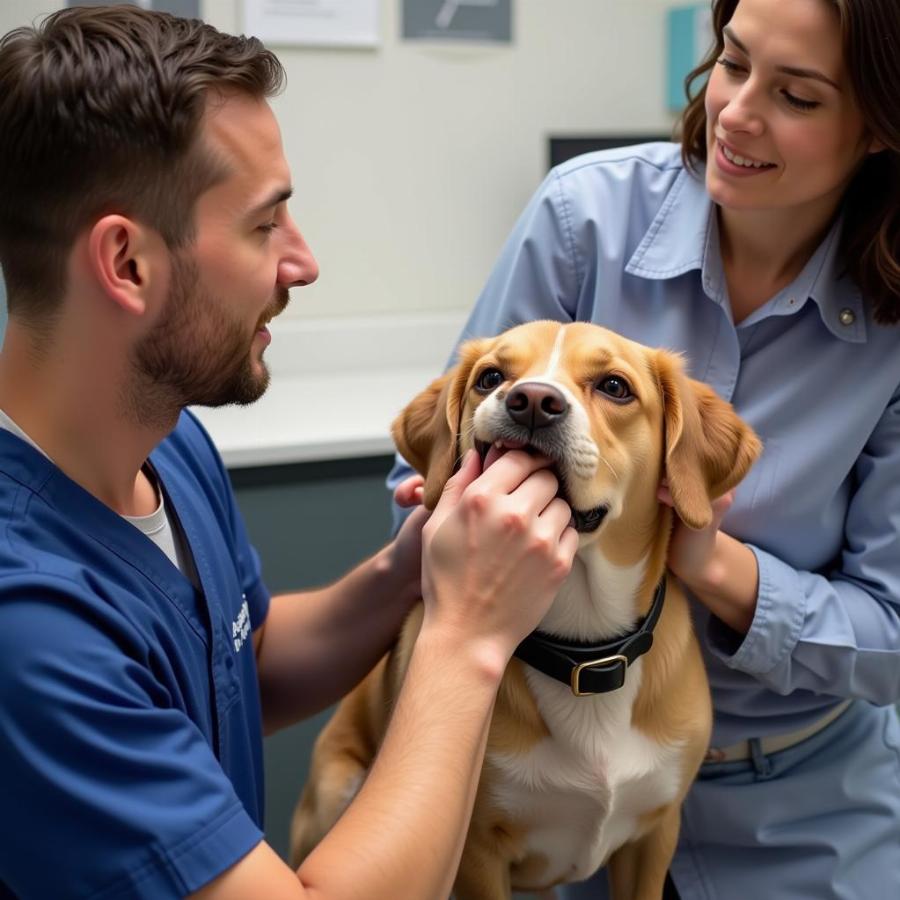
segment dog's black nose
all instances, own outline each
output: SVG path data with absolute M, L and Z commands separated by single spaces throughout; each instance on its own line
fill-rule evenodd
M 543 382 L 525 382 L 514 387 L 506 397 L 506 408 L 513 421 L 532 430 L 556 424 L 568 413 L 569 406 L 564 396 L 557 388 Z

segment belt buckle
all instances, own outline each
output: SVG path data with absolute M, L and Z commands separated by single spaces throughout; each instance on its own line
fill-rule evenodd
M 623 673 L 628 665 L 628 659 L 626 656 L 619 654 L 579 664 L 573 668 L 570 678 L 570 685 L 573 694 L 578 697 L 596 695 L 598 692 L 590 691 L 581 691 L 580 686 L 580 676 L 582 671 L 586 668 L 591 668 L 597 666 L 608 665 L 614 663 L 621 663 L 623 667 Z

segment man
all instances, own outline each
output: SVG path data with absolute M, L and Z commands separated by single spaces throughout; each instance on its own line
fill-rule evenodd
M 7 280 L 9 320 L 0 360 L 0 791 L 7 820 L 0 848 L 0 894 L 26 897 L 119 896 L 436 898 L 448 895 L 461 851 L 496 689 L 513 648 L 538 623 L 572 562 L 576 538 L 546 462 L 511 452 L 484 473 L 474 453 L 464 460 L 430 518 L 416 510 L 393 542 L 330 588 L 269 599 L 218 456 L 186 405 L 253 402 L 266 388 L 267 322 L 286 307 L 289 289 L 315 281 L 317 264 L 286 208 L 292 187 L 277 124 L 266 99 L 282 85 L 281 65 L 256 41 L 223 35 L 206 25 L 127 7 L 68 9 L 0 41 L 0 260 Z M 426 617 L 386 741 L 362 789 L 333 831 L 294 874 L 262 840 L 261 735 L 325 707 L 356 683 L 384 652 L 421 591 Z M 399 502 L 415 505 L 422 481 L 413 479 L 398 488 Z

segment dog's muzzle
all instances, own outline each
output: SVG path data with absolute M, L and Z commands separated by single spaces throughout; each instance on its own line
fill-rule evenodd
M 476 439 L 475 445 L 483 464 L 493 442 L 504 449 L 522 449 L 532 454 L 544 455 L 554 463 L 552 469 L 558 480 L 560 487 L 558 494 L 572 509 L 571 525 L 580 533 L 592 533 L 602 524 L 608 511 L 605 505 L 586 510 L 576 509 L 567 492 L 562 463 L 567 449 L 560 429 L 570 413 L 570 406 L 562 392 L 552 385 L 544 382 L 524 382 L 514 386 L 504 399 L 506 419 L 491 442 Z

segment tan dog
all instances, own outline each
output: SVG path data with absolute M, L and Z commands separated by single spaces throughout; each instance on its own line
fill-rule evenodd
M 475 806 L 454 890 L 458 900 L 504 900 L 512 890 L 538 891 L 585 878 L 607 863 L 615 900 L 660 898 L 679 829 L 680 806 L 707 748 L 712 713 L 705 672 L 683 592 L 664 570 L 673 513 L 656 499 L 660 480 L 666 477 L 678 516 L 690 527 L 701 528 L 711 521 L 711 502 L 742 479 L 760 451 L 757 437 L 711 389 L 684 376 L 678 356 L 642 346 L 594 325 L 535 322 L 462 346 L 459 364 L 413 400 L 394 423 L 394 439 L 405 458 L 425 476 L 425 504 L 432 508 L 462 454 L 471 447 L 533 448 L 552 459 L 581 536 L 574 566 L 537 633 L 520 646 L 501 683 Z M 298 864 L 336 821 L 360 785 L 382 739 L 421 620 L 421 608 L 409 617 L 397 646 L 343 702 L 317 741 L 309 781 L 293 818 L 293 863 Z

